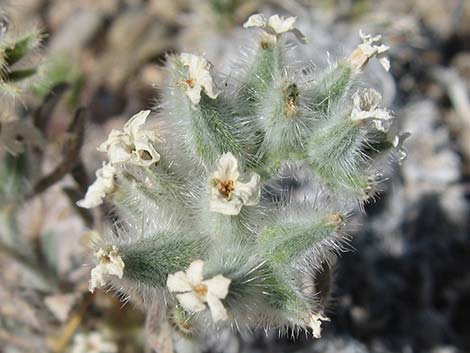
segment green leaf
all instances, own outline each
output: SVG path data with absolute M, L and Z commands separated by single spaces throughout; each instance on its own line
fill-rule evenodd
M 6 48 L 5 49 L 4 57 L 7 66 L 11 66 L 19 61 L 26 55 L 27 55 L 30 50 L 36 46 L 38 41 L 38 37 L 37 33 L 31 33 L 20 39 Z
M 28 69 L 16 70 L 9 72 L 6 76 L 6 80 L 9 81 L 14 81 L 14 82 L 23 80 L 24 79 L 28 78 L 36 74 L 37 72 L 37 68 L 32 68 Z

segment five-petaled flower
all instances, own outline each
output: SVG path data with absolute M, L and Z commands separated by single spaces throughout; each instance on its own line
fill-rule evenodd
M 203 280 L 204 261 L 200 260 L 193 261 L 185 272 L 181 271 L 169 275 L 167 281 L 167 286 L 170 292 L 175 293 L 178 301 L 184 309 L 190 312 L 200 312 L 206 309 L 206 303 L 207 303 L 214 321 L 225 320 L 228 318 L 226 309 L 220 299 L 225 299 L 229 291 L 231 280 L 219 274 L 212 278 L 207 280 Z
M 96 179 L 94 183 L 90 185 L 86 193 L 85 198 L 77 202 L 77 206 L 84 208 L 92 208 L 102 204 L 103 200 L 106 196 L 114 191 L 115 187 L 115 178 L 116 170 L 111 164 L 107 163 L 103 163 L 102 168 L 96 171 Z
M 219 93 L 216 88 L 211 75 L 210 72 L 211 65 L 204 57 L 195 55 L 188 53 L 182 53 L 180 56 L 181 63 L 188 68 L 188 75 L 183 82 L 183 85 L 186 93 L 193 105 L 198 105 L 201 98 L 201 92 L 204 91 L 207 96 L 213 99 L 217 98 Z
M 89 291 L 93 293 L 95 288 L 103 287 L 107 282 L 106 278 L 109 276 L 115 276 L 119 278 L 123 278 L 123 272 L 125 265 L 120 255 L 117 247 L 113 245 L 113 246 L 106 249 L 100 248 L 95 254 L 99 262 L 91 271 L 91 278 L 89 284 Z
M 322 326 L 321 328 L 322 321 L 329 321 L 331 320 L 327 317 L 323 315 L 325 314 L 321 310 L 321 312 L 315 314 L 313 313 L 312 312 L 306 321 L 307 325 L 312 329 L 312 334 L 314 338 L 320 338 L 321 336 Z
M 238 161 L 232 153 L 228 152 L 221 156 L 217 163 L 217 168 L 212 175 L 209 203 L 209 211 L 216 212 L 226 215 L 237 215 L 240 213 L 242 206 L 253 206 L 258 204 L 260 199 L 260 176 L 255 173 L 251 173 L 250 179 L 243 183 L 239 170 Z
M 375 45 L 374 43 L 380 40 L 383 37 L 381 35 L 373 36 L 369 34 L 365 34 L 360 30 L 359 34 L 363 42 L 355 49 L 351 55 L 350 60 L 352 66 L 355 70 L 359 71 L 363 70 L 371 58 L 376 57 L 387 72 L 390 68 L 390 62 L 386 55 L 389 51 L 389 47 L 383 44 L 379 45 Z
M 290 32 L 294 34 L 298 40 L 302 43 L 307 43 L 307 39 L 301 31 L 295 27 L 296 17 L 282 17 L 276 14 L 277 15 L 270 16 L 268 20 L 263 14 L 255 14 L 250 16 L 243 26 L 245 28 L 255 27 L 262 28 L 266 35 L 267 40 L 272 43 L 276 43 L 279 36 L 285 33 Z
M 150 111 L 146 110 L 136 114 L 123 126 L 122 130 L 114 129 L 111 132 L 107 140 L 98 147 L 98 151 L 107 153 L 111 164 L 126 163 L 147 167 L 160 160 L 160 155 L 155 149 L 153 142 L 157 137 L 149 131 L 142 128 L 145 123 Z
M 353 96 L 353 108 L 351 114 L 351 120 L 359 122 L 372 122 L 376 129 L 383 132 L 387 132 L 394 118 L 387 110 L 379 107 L 383 97 L 378 92 L 373 89 L 363 89 L 355 92 Z

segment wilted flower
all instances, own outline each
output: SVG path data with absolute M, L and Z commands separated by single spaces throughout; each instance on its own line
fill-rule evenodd
M 91 274 L 91 278 L 89 284 L 89 291 L 93 293 L 95 288 L 103 287 L 106 283 L 106 277 L 111 275 L 116 276 L 119 278 L 122 278 L 125 265 L 120 255 L 116 246 L 112 246 L 111 248 L 105 250 L 101 247 L 95 254 L 99 261 L 97 265 L 92 269 Z
M 92 208 L 102 204 L 103 200 L 106 196 L 114 191 L 115 187 L 115 183 L 114 178 L 116 171 L 112 165 L 108 163 L 103 163 L 102 168 L 96 171 L 96 179 L 94 183 L 90 185 L 86 193 L 85 198 L 77 202 L 77 206 L 84 208 Z
M 303 33 L 295 27 L 296 17 L 282 17 L 276 14 L 277 15 L 270 16 L 268 20 L 263 14 L 255 14 L 250 16 L 243 26 L 245 28 L 255 27 L 262 28 L 265 32 L 268 38 L 271 42 L 275 43 L 280 35 L 288 32 L 292 32 L 301 43 L 307 43 L 307 40 Z
M 187 53 L 183 53 L 179 56 L 183 66 L 187 67 L 189 75 L 183 82 L 185 87 L 186 93 L 194 105 L 199 104 L 201 97 L 201 92 L 203 89 L 207 96 L 213 99 L 217 98 L 219 93 L 216 92 L 216 88 L 210 73 L 211 64 L 203 57 Z
M 390 62 L 386 55 L 388 54 L 389 47 L 383 44 L 379 45 L 375 45 L 374 43 L 380 40 L 383 37 L 381 35 L 373 36 L 369 34 L 364 34 L 362 30 L 358 33 L 363 41 L 352 54 L 350 58 L 351 64 L 357 71 L 361 71 L 367 64 L 372 57 L 376 57 L 387 72 L 390 68 Z
M 228 152 L 221 156 L 217 163 L 217 168 L 212 175 L 212 184 L 209 202 L 209 211 L 221 213 L 227 215 L 239 215 L 242 206 L 253 206 L 258 204 L 260 199 L 260 177 L 257 173 L 252 173 L 249 180 L 244 183 L 241 179 L 238 163 L 238 160 L 234 157 L 232 153 Z
M 126 163 L 147 167 L 158 161 L 160 157 L 159 153 L 154 149 L 153 143 L 155 136 L 150 132 L 142 128 L 151 111 L 147 110 L 136 114 L 124 125 L 122 130 L 114 129 L 111 132 L 107 140 L 98 147 L 98 151 L 107 153 L 111 164 Z
M 15 156 L 24 152 L 26 145 L 41 147 L 44 143 L 43 137 L 38 129 L 29 123 L 18 120 L 12 120 L 8 121 L 0 121 L 0 147 L 6 148 L 6 151 Z
M 353 121 L 368 122 L 372 122 L 377 130 L 384 132 L 387 132 L 390 127 L 391 123 L 394 118 L 386 109 L 378 108 L 382 100 L 382 96 L 375 89 L 365 89 L 356 91 L 353 96 L 353 109 L 351 113 L 351 118 Z
M 115 343 L 109 340 L 100 332 L 96 332 L 84 333 L 78 333 L 75 335 L 70 353 L 114 353 L 119 352 Z
M 312 330 L 312 334 L 314 338 L 320 338 L 321 336 L 322 326 L 321 328 L 322 321 L 330 321 L 329 317 L 324 316 L 324 312 L 320 312 L 316 314 L 312 313 L 307 320 L 307 324 Z
M 192 312 L 199 312 L 206 309 L 206 302 L 210 310 L 214 321 L 227 320 L 227 312 L 221 301 L 227 296 L 231 280 L 222 275 L 218 275 L 208 280 L 203 280 L 203 273 L 204 261 L 200 260 L 196 260 L 190 264 L 186 272 L 180 271 L 169 275 L 167 281 L 167 286 L 170 292 L 179 293 L 175 296 L 185 310 Z

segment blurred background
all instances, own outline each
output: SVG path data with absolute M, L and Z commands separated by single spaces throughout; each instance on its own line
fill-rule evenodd
M 388 74 L 371 65 L 363 79 L 383 93 L 385 102 L 398 117 L 403 131 L 413 133 L 406 143 L 408 157 L 401 166 L 392 165 L 380 196 L 353 219 L 351 250 L 343 254 L 337 264 L 333 294 L 322 338 L 313 342 L 302 334 L 296 339 L 258 332 L 248 337 L 226 334 L 208 344 L 207 352 L 284 352 L 353 353 L 422 352 L 447 353 L 470 352 L 470 1 L 466 0 L 303 0 L 72 0 L 0 0 L 0 36 L 20 35 L 39 27 L 41 43 L 29 60 L 46 79 L 25 88 L 13 102 L 0 95 L 0 121 L 13 118 L 33 121 L 45 138 L 32 153 L 34 163 L 10 156 L 1 148 L 6 129 L 0 132 L 0 352 L 158 352 L 158 345 L 143 314 L 108 292 L 88 293 L 87 249 L 81 240 L 89 229 L 103 229 L 104 214 L 76 209 L 75 202 L 82 197 L 103 157 L 94 149 L 111 131 L 141 109 L 155 107 L 166 73 L 162 67 L 167 53 L 185 51 L 205 55 L 219 71 L 226 71 L 243 44 L 242 25 L 249 15 L 259 12 L 298 16 L 298 26 L 311 42 L 299 49 L 312 62 L 341 59 L 359 43 L 358 29 L 384 34 L 383 42 L 391 46 L 391 70 Z M 87 340 L 95 343 L 84 348 Z

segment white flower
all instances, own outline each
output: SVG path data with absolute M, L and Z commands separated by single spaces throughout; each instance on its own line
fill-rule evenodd
M 312 313 L 307 320 L 307 324 L 312 330 L 312 334 L 314 338 L 320 338 L 322 329 L 321 327 L 322 321 L 330 321 L 329 317 L 324 316 L 323 312 L 319 312 L 318 314 L 314 314 Z
M 155 138 L 154 134 L 142 128 L 151 111 L 147 110 L 138 113 L 131 117 L 129 121 L 124 125 L 122 130 L 114 129 L 111 132 L 107 140 L 98 147 L 98 151 L 107 153 L 111 164 L 124 163 L 128 163 L 146 167 L 151 165 L 160 159 L 160 155 L 155 149 L 152 142 Z
M 381 35 L 373 36 L 369 34 L 365 34 L 360 30 L 359 34 L 363 42 L 362 42 L 352 54 L 350 59 L 352 65 L 357 71 L 361 71 L 372 57 L 376 57 L 387 72 L 390 68 L 390 62 L 386 55 L 389 51 L 389 47 L 383 44 L 379 45 L 375 45 L 374 43 L 380 40 L 383 37 Z
M 92 208 L 102 204 L 103 200 L 106 196 L 114 191 L 115 187 L 115 183 L 114 178 L 116 171 L 112 165 L 108 163 L 104 163 L 101 169 L 97 170 L 96 175 L 96 179 L 94 183 L 90 185 L 86 193 L 85 198 L 77 202 L 77 206 L 84 208 Z
M 89 284 L 89 291 L 93 293 L 95 288 L 103 287 L 107 283 L 106 278 L 111 275 L 116 276 L 119 278 L 123 278 L 123 272 L 125 265 L 120 255 L 116 246 L 112 246 L 111 248 L 105 250 L 101 247 L 95 254 L 95 255 L 99 261 L 97 265 L 92 269 L 91 274 L 91 278 Z
M 180 58 L 183 65 L 188 68 L 189 77 L 183 82 L 185 87 L 186 93 L 194 105 L 199 104 L 201 97 L 201 92 L 203 89 L 207 96 L 213 99 L 217 98 L 218 94 L 214 83 L 209 71 L 212 65 L 203 57 L 187 53 L 181 53 Z
M 393 136 L 392 144 L 395 149 L 395 150 L 398 155 L 398 162 L 400 165 L 402 161 L 405 160 L 407 156 L 407 152 L 405 148 L 403 147 L 403 143 L 407 138 L 411 136 L 411 133 L 407 132 L 403 132 Z
M 210 193 L 209 206 L 210 211 L 228 215 L 239 215 L 242 206 L 253 206 L 258 204 L 260 199 L 260 177 L 257 173 L 252 173 L 249 180 L 244 183 L 241 178 L 237 160 L 230 151 L 221 156 L 217 163 L 217 168 L 212 175 L 212 185 Z
M 78 333 L 75 335 L 70 353 L 117 353 L 118 351 L 116 344 L 109 340 L 101 333 L 94 331 L 96 332 L 84 333 Z
M 288 32 L 292 32 L 301 43 L 307 43 L 307 40 L 303 33 L 295 27 L 296 17 L 282 17 L 276 14 L 277 15 L 270 16 L 268 20 L 263 14 L 255 14 L 250 16 L 243 26 L 244 28 L 257 27 L 263 29 L 270 40 L 275 43 L 280 35 Z
M 16 120 L 11 120 L 9 121 L 0 121 L 0 146 L 6 149 L 6 151 L 15 156 L 24 152 L 26 144 L 38 147 L 42 147 L 44 144 L 44 140 L 39 130 L 31 124 L 24 121 Z
M 382 100 L 382 95 L 373 89 L 365 89 L 356 91 L 353 96 L 353 109 L 351 113 L 351 118 L 353 121 L 368 122 L 372 122 L 377 130 L 384 132 L 387 132 L 394 118 L 386 109 L 378 108 Z
M 208 280 L 203 280 L 203 273 L 204 261 L 200 260 L 196 260 L 190 264 L 186 272 L 180 271 L 169 275 L 167 281 L 167 286 L 170 292 L 177 293 L 175 296 L 184 309 L 190 312 L 199 312 L 206 309 L 206 302 L 210 310 L 214 321 L 227 320 L 227 312 L 221 301 L 227 296 L 231 280 L 222 275 L 218 275 Z

